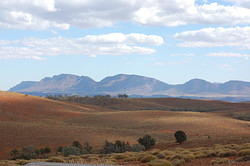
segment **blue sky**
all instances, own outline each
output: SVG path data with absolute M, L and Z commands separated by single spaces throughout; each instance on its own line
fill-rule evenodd
M 107 76 L 123 73 L 130 74 L 135 74 L 153 77 L 171 84 L 183 83 L 193 78 L 199 78 L 214 82 L 224 82 L 230 80 L 239 80 L 250 81 L 250 0 L 197 1 L 193 0 L 112 0 L 108 1 L 100 0 L 74 0 L 70 1 L 64 0 L 46 0 L 42 1 L 36 0 L 1 0 L 0 5 L 0 74 L 1 78 L 0 89 L 6 90 L 24 80 L 39 80 L 45 77 L 65 73 L 89 76 L 98 81 Z

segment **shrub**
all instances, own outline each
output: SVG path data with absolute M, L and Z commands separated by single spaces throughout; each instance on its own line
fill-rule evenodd
M 104 146 L 102 150 L 102 152 L 106 154 L 113 153 L 123 153 L 127 151 L 132 151 L 132 147 L 128 144 L 130 143 L 126 143 L 123 141 L 118 140 L 116 141 L 115 142 L 115 143 L 110 142 L 106 141 Z
M 36 153 L 39 157 L 40 154 L 44 156 L 43 157 L 51 152 L 51 149 L 49 147 L 45 147 L 45 148 L 38 149 L 37 148 Z
M 138 143 L 139 143 L 144 146 L 146 150 L 150 149 L 151 147 L 155 145 L 156 141 L 156 140 L 149 135 L 145 135 L 144 137 L 138 139 Z
M 47 160 L 47 162 L 51 162 L 64 163 L 65 161 L 65 160 L 59 157 L 51 157 L 51 158 Z
M 37 157 L 36 150 L 33 146 L 30 146 L 22 148 L 20 155 L 18 158 L 28 160 L 33 159 Z
M 192 154 L 185 154 L 187 155 L 183 155 L 183 157 L 186 162 L 190 162 L 191 160 L 195 159 L 195 156 Z
M 239 151 L 239 156 L 249 156 L 250 154 L 250 149 L 244 149 Z
M 140 161 L 143 163 L 146 163 L 151 161 L 157 159 L 155 156 L 151 155 L 147 155 L 143 157 L 142 157 Z
M 165 158 L 165 155 L 162 153 L 160 153 L 156 155 L 158 157 L 156 158 L 163 159 Z
M 114 151 L 114 144 L 111 142 L 105 141 L 105 144 L 103 148 L 102 152 L 106 154 L 113 153 Z
M 124 154 L 116 154 L 118 155 L 114 155 L 114 158 L 117 160 L 119 160 L 127 158 L 128 156 Z
M 129 158 L 125 158 L 123 161 L 127 162 L 136 161 L 138 159 L 135 157 L 127 157 Z
M 181 144 L 185 141 L 187 140 L 187 136 L 186 136 L 185 132 L 181 131 L 177 131 L 175 134 L 176 142 L 180 144 Z
M 79 148 L 72 146 L 67 146 L 69 147 L 64 147 L 62 151 L 63 155 L 66 157 L 70 155 L 80 155 L 81 150 Z
M 139 144 L 134 144 L 133 146 L 132 144 L 130 151 L 135 152 L 140 152 L 145 150 L 145 147 L 143 145 Z
M 237 154 L 238 153 L 234 150 L 230 150 L 226 149 L 227 150 L 221 150 L 218 154 L 219 157 L 225 157 L 236 156 Z
M 226 158 L 220 158 L 218 159 L 212 160 L 211 163 L 212 165 L 225 164 L 229 164 L 230 162 L 230 160 Z
M 17 163 L 19 165 L 24 165 L 30 163 L 29 161 L 25 160 L 18 160 Z
M 250 161 L 250 155 L 248 156 L 244 156 L 236 159 L 235 161 L 238 162 L 243 162 Z
M 72 143 L 72 147 L 75 147 L 81 150 L 83 149 L 83 148 L 80 142 L 79 141 L 75 141 Z
M 126 147 L 125 144 L 126 146 L 125 142 L 117 140 L 114 145 L 114 152 L 117 153 L 122 153 L 126 151 Z
M 88 154 L 92 153 L 92 151 L 93 147 L 89 145 L 91 144 L 87 143 L 89 142 L 85 142 L 81 153 L 84 154 Z
M 157 160 L 153 160 L 149 162 L 149 166 L 172 166 L 172 165 L 169 161 L 165 160 L 155 159 Z
M 62 153 L 63 149 L 63 147 L 61 146 L 59 146 L 56 151 L 58 152 L 56 153 Z
M 159 149 L 154 149 L 150 151 L 151 154 L 156 155 L 160 153 L 162 151 Z
M 13 149 L 10 153 L 11 159 L 16 160 L 18 158 L 19 152 L 17 149 Z
M 185 162 L 185 160 L 183 159 L 175 159 L 171 161 L 172 165 L 175 166 L 180 166 L 184 164 Z

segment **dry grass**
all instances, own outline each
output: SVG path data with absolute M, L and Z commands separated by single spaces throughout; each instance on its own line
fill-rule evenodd
M 93 154 L 77 156 L 72 156 L 66 157 L 60 156 L 52 157 L 48 159 L 25 161 L 27 160 L 7 161 L 0 161 L 0 166 L 16 166 L 21 165 L 28 162 L 35 162 L 39 161 L 54 162 L 68 163 L 93 164 L 111 164 L 122 165 L 145 166 L 199 166 L 197 165 L 208 166 L 218 165 L 225 166 L 246 166 L 250 164 L 250 156 L 246 156 L 240 157 L 242 149 L 250 144 L 244 144 L 234 145 L 230 144 L 228 145 L 216 145 L 212 147 L 204 147 L 187 149 L 185 148 L 177 148 L 170 150 L 164 150 L 154 149 L 149 151 L 143 152 L 128 152 L 120 154 Z M 230 153 L 230 156 L 226 157 L 223 155 L 221 155 L 221 151 L 229 152 L 233 151 L 236 153 Z M 198 152 L 204 154 L 203 156 L 195 157 Z M 164 155 L 164 158 L 160 159 L 158 158 L 159 154 Z M 214 156 L 208 155 L 212 152 L 216 155 Z
M 0 92 L 0 145 L 1 149 L 0 154 L 1 159 L 8 157 L 8 152 L 13 149 L 31 145 L 38 147 L 47 146 L 54 148 L 61 145 L 67 145 L 76 140 L 83 142 L 88 141 L 96 147 L 101 147 L 106 139 L 113 141 L 118 139 L 135 143 L 138 138 L 147 133 L 148 133 L 157 139 L 159 149 L 165 149 L 161 153 L 168 157 L 166 149 L 170 149 L 181 146 L 185 148 L 205 146 L 211 146 L 215 144 L 242 143 L 249 141 L 250 137 L 250 122 L 237 120 L 227 116 L 222 113 L 177 112 L 167 111 L 167 109 L 178 109 L 188 107 L 188 109 L 209 108 L 221 110 L 222 112 L 234 110 L 250 110 L 250 104 L 233 104 L 224 102 L 177 99 L 128 99 L 129 104 L 127 105 L 121 102 L 117 105 L 102 107 L 79 104 L 66 103 L 42 98 L 7 92 Z M 188 142 L 181 145 L 174 144 L 174 131 L 182 129 L 188 134 Z M 192 158 L 198 158 L 204 156 L 215 155 L 211 152 L 201 152 L 193 154 Z M 122 111 L 110 109 L 112 107 L 116 109 L 120 107 Z M 229 155 L 229 149 L 225 154 L 219 153 L 222 155 Z M 188 153 L 182 154 L 190 157 Z M 126 160 L 134 160 L 132 157 Z M 156 151 L 153 155 L 158 155 Z M 150 110 L 153 108 L 159 110 Z

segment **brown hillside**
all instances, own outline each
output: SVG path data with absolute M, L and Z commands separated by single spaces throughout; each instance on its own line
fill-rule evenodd
M 134 144 L 138 137 L 148 133 L 157 139 L 161 147 L 169 147 L 176 146 L 174 142 L 173 133 L 177 130 L 184 130 L 188 135 L 188 142 L 182 146 L 191 146 L 209 145 L 217 143 L 228 143 L 247 142 L 250 138 L 250 122 L 235 119 L 216 113 L 184 112 L 177 111 L 179 108 L 190 107 L 190 110 L 196 108 L 216 108 L 224 106 L 222 110 L 239 110 L 244 109 L 248 113 L 250 109 L 249 104 L 236 105 L 229 103 L 221 102 L 174 99 L 131 99 L 120 101 L 118 105 L 115 104 L 103 107 L 94 105 L 78 104 L 63 102 L 37 97 L 29 96 L 21 94 L 5 92 L 0 92 L 0 157 L 4 158 L 8 157 L 8 153 L 11 149 L 31 145 L 39 147 L 44 146 L 49 146 L 54 148 L 60 145 L 66 145 L 75 140 L 83 141 L 88 141 L 92 144 L 100 147 L 107 139 L 112 141 L 117 139 L 126 140 Z M 168 111 L 168 106 L 172 108 L 176 111 Z M 128 101 L 130 109 L 126 109 Z

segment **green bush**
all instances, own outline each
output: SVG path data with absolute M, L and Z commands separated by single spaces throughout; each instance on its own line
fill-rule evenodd
M 155 145 L 156 141 L 156 140 L 149 135 L 147 135 L 143 136 L 143 137 L 138 139 L 138 143 L 144 146 L 146 150 L 150 149 L 151 147 Z
M 28 160 L 33 159 L 37 157 L 36 150 L 33 146 L 30 146 L 22 148 L 21 153 L 20 151 L 20 156 L 17 158 Z
M 13 149 L 10 153 L 11 159 L 16 160 L 18 157 L 20 153 L 19 150 L 15 149 Z
M 62 154 L 66 157 L 72 155 L 80 155 L 81 154 L 81 150 L 79 148 L 72 146 L 67 146 L 69 147 L 64 147 L 62 151 Z
M 138 144 L 134 144 L 133 146 L 132 144 L 130 151 L 135 152 L 141 152 L 145 150 L 145 147 L 142 145 Z
M 80 142 L 79 141 L 75 141 L 72 143 L 72 147 L 75 147 L 81 150 L 83 149 L 83 148 Z
M 180 144 L 181 144 L 187 140 L 187 136 L 186 136 L 185 132 L 181 131 L 177 131 L 175 134 L 176 142 Z
M 92 153 L 92 151 L 93 147 L 87 142 L 85 142 L 82 149 L 81 153 L 84 154 L 88 154 Z
M 123 153 L 127 151 L 141 151 L 143 148 L 137 145 L 135 145 L 129 146 L 131 145 L 127 142 L 126 144 L 124 141 L 117 140 L 116 142 L 115 140 L 115 143 L 110 142 L 106 141 L 104 146 L 102 150 L 101 151 L 101 152 L 106 154 L 113 153 Z

